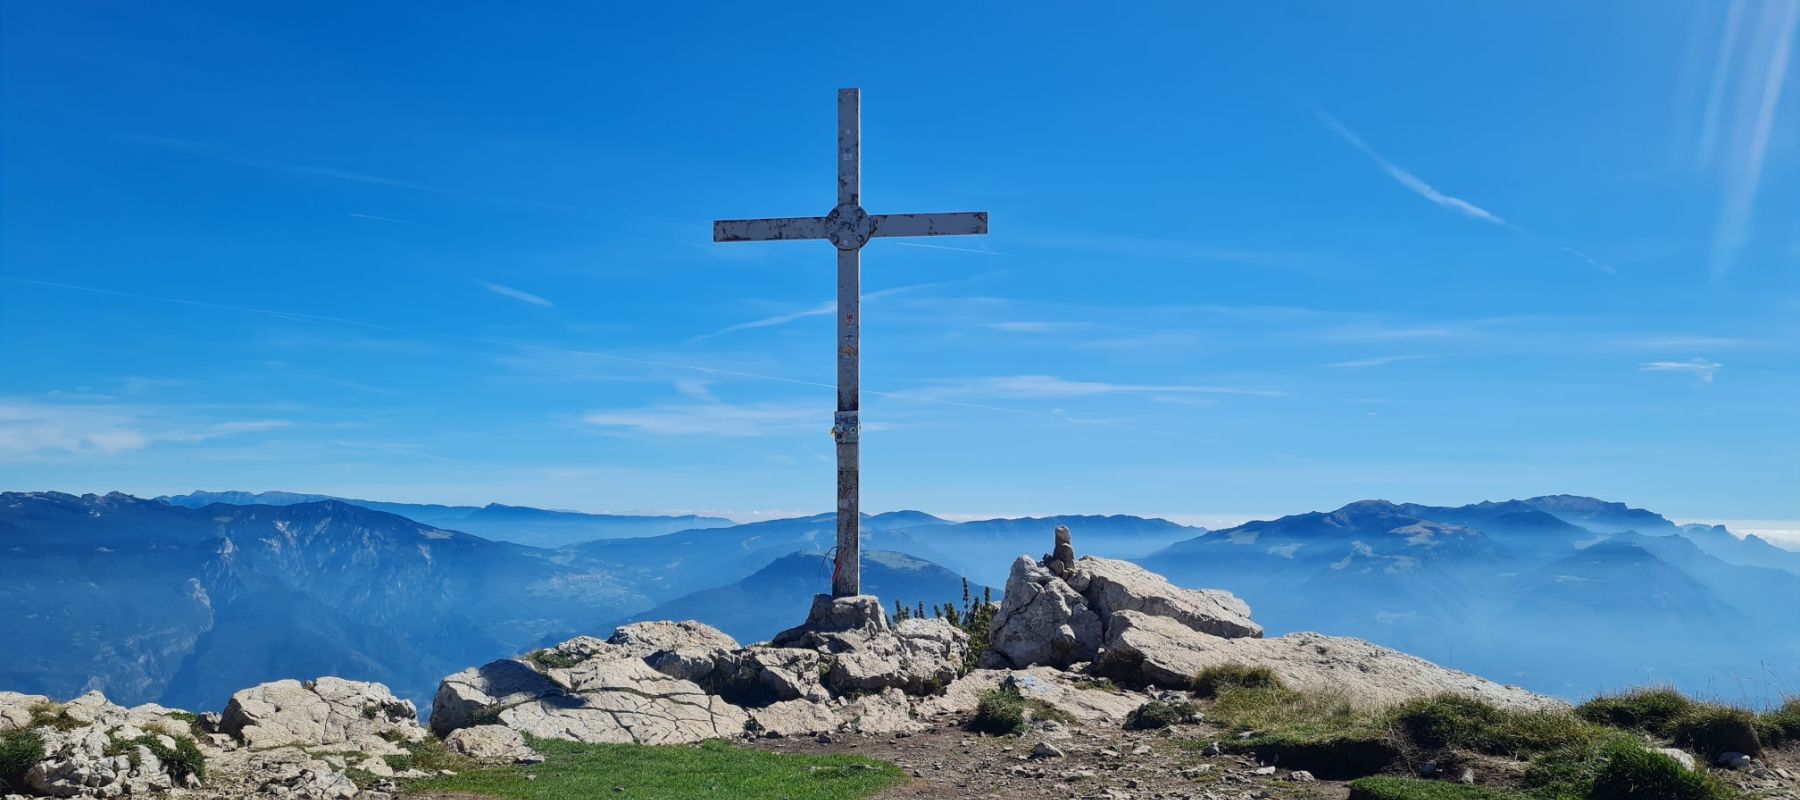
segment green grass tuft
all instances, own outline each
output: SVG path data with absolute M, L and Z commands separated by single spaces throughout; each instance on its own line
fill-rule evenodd
M 52 728 L 59 731 L 68 731 L 82 727 L 86 724 L 70 716 L 65 705 L 51 702 L 41 702 L 33 705 L 27 710 L 31 718 L 25 727 L 32 728 Z
M 1347 779 L 1379 772 L 1400 755 L 1379 718 L 1360 710 L 1340 695 L 1321 692 L 1303 692 L 1277 687 L 1223 687 L 1208 711 L 1210 720 L 1224 726 L 1233 736 L 1220 742 L 1228 751 L 1253 753 L 1266 761 L 1278 761 L 1285 767 L 1307 770 L 1324 779 Z M 1249 732 L 1247 739 L 1234 735 Z
M 906 780 L 898 767 L 853 755 L 809 756 L 770 753 L 714 741 L 694 746 L 657 746 L 575 743 L 557 740 L 531 740 L 534 747 L 547 758 L 544 764 L 528 767 L 479 768 L 462 771 L 456 775 L 411 782 L 408 789 L 418 793 L 460 793 L 511 800 L 571 800 L 617 796 L 648 800 L 671 800 L 700 797 L 728 797 L 740 800 L 851 800 L 867 797 Z
M 1703 772 L 1689 771 L 1665 755 L 1647 750 L 1640 744 L 1624 740 L 1615 740 L 1604 747 L 1601 753 L 1603 764 L 1597 771 L 1592 787 L 1584 796 L 1588 800 L 1729 800 L 1737 795 Z
M 1203 668 L 1191 678 L 1192 689 L 1199 697 L 1215 697 L 1228 688 L 1274 689 L 1285 687 L 1280 678 L 1268 667 L 1231 663 Z
M 1559 710 L 1525 711 L 1502 708 L 1475 698 L 1453 694 L 1441 694 L 1404 703 L 1387 712 L 1389 729 L 1413 745 L 1424 750 L 1463 749 L 1495 755 L 1522 756 L 1576 746 L 1590 745 L 1607 735 L 1604 729 L 1571 712 Z
M 984 692 L 979 699 L 976 711 L 966 727 L 973 731 L 1001 735 L 1013 735 L 1023 733 L 1029 721 L 1044 721 L 1071 722 L 1073 718 L 1046 701 L 1023 697 L 1015 686 L 1003 685 Z
M 1718 706 L 1699 706 L 1674 719 L 1668 724 L 1666 733 L 1677 745 L 1704 755 L 1710 760 L 1725 752 L 1739 752 L 1754 756 L 1762 752 L 1762 744 L 1758 733 L 1759 721 L 1756 716 L 1742 709 Z
M 46 754 L 44 741 L 41 734 L 28 728 L 0 731 L 0 785 L 10 790 L 24 790 L 23 775 L 34 765 L 43 760 Z
M 1764 713 L 1760 719 L 1760 729 L 1766 733 L 1766 744 L 1776 745 L 1786 742 L 1800 742 L 1800 698 L 1789 699 L 1781 706 Z
M 1576 713 L 1585 720 L 1626 730 L 1642 731 L 1658 735 L 1666 735 L 1669 722 L 1695 708 L 1697 704 L 1673 688 L 1658 687 L 1631 690 L 1621 694 L 1600 696 L 1577 707 Z
M 478 762 L 452 752 L 439 740 L 428 737 L 418 742 L 395 742 L 407 753 L 384 756 L 383 759 L 390 768 L 398 772 L 416 769 L 432 772 L 447 770 L 458 772 L 478 767 Z
M 1166 728 L 1172 725 L 1198 721 L 1201 715 L 1198 706 L 1189 702 L 1167 702 L 1159 700 L 1152 700 L 1129 712 L 1125 722 L 1125 728 L 1132 730 L 1145 730 Z
M 1435 781 L 1387 776 L 1365 777 L 1351 782 L 1349 800 L 1530 800 L 1528 795 L 1507 791 Z

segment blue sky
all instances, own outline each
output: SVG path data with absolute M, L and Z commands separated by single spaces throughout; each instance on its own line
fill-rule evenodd
M 833 203 L 834 89 L 863 87 L 865 203 L 873 213 L 987 209 L 989 237 L 877 242 L 865 250 L 865 509 L 916 507 L 947 514 L 1143 513 L 1200 521 L 1328 508 L 1367 497 L 1447 504 L 1566 491 L 1622 500 L 1684 519 L 1800 520 L 1800 99 L 1791 52 L 1800 0 L 1725 3 L 1003 4 L 823 7 L 786 14 L 734 5 L 5 3 L 0 23 L 0 487 L 155 494 L 200 488 L 287 489 L 399 500 L 520 503 L 589 510 L 821 511 L 830 508 L 833 254 L 827 243 L 712 244 L 713 218 L 823 214 Z

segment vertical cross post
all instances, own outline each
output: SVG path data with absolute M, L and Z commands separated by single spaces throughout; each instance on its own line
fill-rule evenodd
M 824 217 L 802 217 L 720 220 L 714 222 L 714 240 L 720 242 L 827 239 L 838 249 L 836 348 L 837 370 L 837 405 L 832 433 L 836 441 L 837 476 L 836 553 L 832 584 L 833 596 L 844 597 L 860 594 L 860 506 L 859 502 L 860 408 L 860 249 L 873 238 L 987 234 L 987 212 L 869 215 L 861 205 L 860 176 L 860 90 L 853 88 L 838 90 L 837 205 Z
M 860 521 L 859 484 L 860 416 L 860 246 L 837 249 L 837 404 L 833 430 L 836 441 L 837 484 L 836 549 L 832 590 L 835 596 L 844 597 L 860 594 Z M 860 208 L 860 90 L 853 88 L 838 91 L 838 209 Z

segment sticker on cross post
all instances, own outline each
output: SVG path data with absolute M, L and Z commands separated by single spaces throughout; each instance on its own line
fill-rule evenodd
M 857 412 L 836 412 L 832 432 L 833 438 L 839 443 L 847 444 L 859 442 L 860 423 Z

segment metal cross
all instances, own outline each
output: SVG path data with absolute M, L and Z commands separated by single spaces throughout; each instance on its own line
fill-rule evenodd
M 860 89 L 851 88 L 838 91 L 838 159 L 837 204 L 826 216 L 716 221 L 714 227 L 715 242 L 827 239 L 838 248 L 837 315 L 837 409 L 832 430 L 837 452 L 837 545 L 832 588 L 836 597 L 860 594 L 859 489 L 859 458 L 860 250 L 871 238 L 946 235 L 980 235 L 988 233 L 987 212 L 869 215 L 861 205 L 860 168 Z

